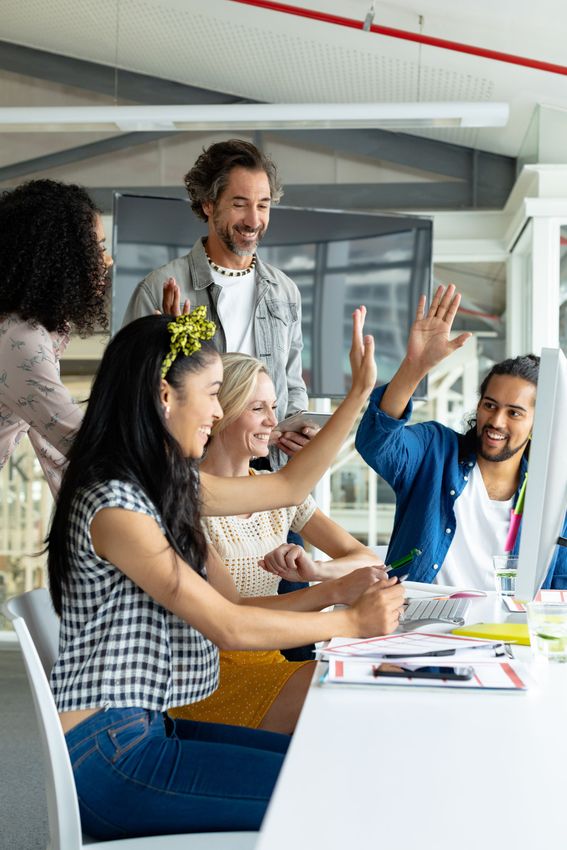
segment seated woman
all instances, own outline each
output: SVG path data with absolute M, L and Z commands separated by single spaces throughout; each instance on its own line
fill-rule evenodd
M 206 577 L 207 545 L 200 527 L 200 503 L 209 514 L 221 515 L 270 509 L 303 501 L 345 439 L 373 387 L 376 373 L 371 338 L 362 339 L 362 311 L 355 311 L 352 352 L 353 387 L 329 423 L 295 459 L 273 476 L 220 478 L 203 473 L 200 486 L 196 465 L 215 422 L 223 416 L 217 395 L 222 382 L 222 361 L 212 346 L 205 341 L 211 330 L 201 308 L 174 321 L 164 316 L 143 317 L 122 329 L 108 345 L 94 383 L 86 415 L 72 446 L 48 540 L 50 593 L 61 619 L 59 656 L 52 671 L 52 687 L 71 756 L 84 830 L 98 839 L 177 832 L 258 829 L 289 743 L 286 736 L 232 726 L 169 719 L 164 713 L 173 707 L 204 699 L 218 686 L 218 647 L 231 650 L 247 648 L 262 650 L 340 636 L 364 636 L 389 632 L 397 625 L 404 590 L 391 579 L 375 582 L 346 609 L 330 613 L 285 611 L 241 604 L 228 573 L 218 564 Z M 345 596 L 332 580 L 317 587 L 319 609 Z
M 270 511 L 226 517 L 208 517 L 202 520 L 206 536 L 228 569 L 241 597 L 252 598 L 251 604 L 258 604 L 258 597 L 276 596 L 281 573 L 292 576 L 292 569 L 304 580 L 330 579 L 347 575 L 358 567 L 372 566 L 370 573 L 376 579 L 385 577 L 376 555 L 320 511 L 310 495 L 299 505 Z M 313 673 L 314 662 L 288 662 L 278 650 L 256 651 L 223 651 L 220 655 L 220 686 L 208 699 L 171 711 L 172 716 L 196 720 L 231 724 L 287 733 L 293 732 Z M 219 397 L 224 417 L 215 423 L 200 470 L 219 476 L 242 477 L 272 473 L 255 473 L 249 466 L 251 458 L 267 456 L 276 420 L 276 401 L 273 383 L 261 361 L 245 354 L 231 353 L 222 356 L 224 372 Z M 331 556 L 331 561 L 314 563 L 300 546 L 285 543 L 289 530 L 300 532 L 308 542 Z M 304 610 L 318 590 L 310 588 L 284 595 L 279 604 L 289 609 Z M 269 572 L 258 565 L 265 559 L 271 565 Z M 365 580 L 361 574 L 351 576 L 350 581 Z

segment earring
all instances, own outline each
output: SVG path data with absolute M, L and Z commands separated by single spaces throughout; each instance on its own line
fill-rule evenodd
M 167 421 L 169 419 L 170 415 L 170 406 L 171 405 L 168 404 L 164 405 L 164 417 Z

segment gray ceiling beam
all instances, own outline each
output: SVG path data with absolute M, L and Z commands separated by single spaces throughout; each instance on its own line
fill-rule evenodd
M 472 209 L 469 184 L 454 181 L 450 182 L 414 183 L 344 184 L 285 185 L 282 205 L 304 208 L 361 211 L 404 210 L 439 210 Z M 185 198 L 186 194 L 183 185 L 155 187 L 109 187 L 89 188 L 90 193 L 99 207 L 106 212 L 112 211 L 113 191 L 127 194 Z M 490 186 L 486 186 L 477 196 L 477 209 L 501 209 L 500 200 L 492 195 Z
M 403 166 L 465 181 L 470 184 L 471 200 L 475 194 L 483 195 L 483 186 L 491 186 L 491 195 L 501 198 L 495 206 L 503 207 L 516 179 L 517 163 L 515 158 L 412 135 L 376 129 L 372 130 L 296 130 L 282 131 L 277 134 L 279 139 L 303 146 L 318 147 L 327 151 L 331 149 L 340 154 L 397 164 Z M 479 200 L 477 206 L 484 206 Z
M 155 132 L 132 132 L 81 145 L 11 164 L 0 168 L 0 182 L 16 179 L 21 177 L 46 171 L 50 169 L 68 165 L 98 156 L 119 151 L 139 145 L 157 141 L 175 133 L 166 131 L 157 131 Z
M 0 69 L 64 85 L 72 86 L 112 97 L 144 104 L 219 104 L 251 101 L 225 93 L 183 84 L 151 76 L 118 69 L 113 67 L 18 45 L 0 40 Z

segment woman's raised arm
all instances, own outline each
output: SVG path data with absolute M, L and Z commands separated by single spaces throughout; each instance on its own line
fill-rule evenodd
M 350 432 L 358 415 L 364 406 L 376 382 L 376 366 L 374 356 L 374 341 L 372 336 L 363 336 L 363 330 L 366 308 L 360 307 L 353 312 L 353 331 L 350 358 L 352 377 L 352 387 L 329 421 L 314 438 L 279 471 L 269 476 L 227 478 L 201 473 L 202 513 L 206 515 L 229 515 L 267 510 L 301 503 L 331 464 Z

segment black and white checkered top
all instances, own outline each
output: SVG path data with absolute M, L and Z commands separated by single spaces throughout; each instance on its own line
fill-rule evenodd
M 59 712 L 99 707 L 138 707 L 160 711 L 201 700 L 211 694 L 218 686 L 218 649 L 198 631 L 157 603 L 113 564 L 97 556 L 92 545 L 90 525 L 97 512 L 104 508 L 121 508 L 153 517 L 163 531 L 163 521 L 148 497 L 135 485 L 111 479 L 82 491 L 74 499 L 69 519 L 69 545 L 72 561 L 72 574 L 64 591 L 60 635 L 59 655 L 52 672 L 51 683 Z

